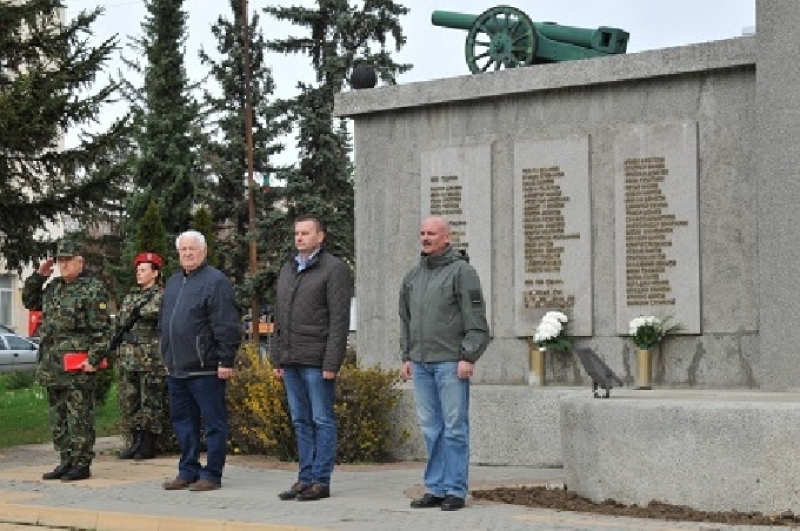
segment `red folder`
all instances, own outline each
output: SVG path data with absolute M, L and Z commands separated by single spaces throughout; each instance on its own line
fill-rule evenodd
M 63 359 L 64 363 L 64 371 L 79 371 L 81 366 L 88 358 L 88 352 L 83 351 L 83 352 L 66 352 Z M 107 359 L 103 358 L 98 366 L 95 367 L 98 369 L 107 369 L 108 367 Z

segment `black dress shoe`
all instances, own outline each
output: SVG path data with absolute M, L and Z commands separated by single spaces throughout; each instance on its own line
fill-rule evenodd
M 426 493 L 420 498 L 412 500 L 410 504 L 411 508 L 429 508 L 438 507 L 442 505 L 446 498 L 439 497 L 434 495 L 430 493 Z
M 70 464 L 59 464 L 55 469 L 42 475 L 42 480 L 53 480 L 62 478 L 73 466 Z
M 441 504 L 441 511 L 455 511 L 465 507 L 465 499 L 459 497 L 447 495 Z
M 316 483 L 312 483 L 312 485 L 298 494 L 296 498 L 299 501 L 312 501 L 330 497 L 330 491 L 329 486 Z
M 91 478 L 90 467 L 88 466 L 74 466 L 60 478 L 62 482 L 75 481 Z

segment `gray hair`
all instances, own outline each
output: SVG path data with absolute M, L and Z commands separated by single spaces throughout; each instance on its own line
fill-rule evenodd
M 180 240 L 185 237 L 188 238 L 192 238 L 199 243 L 202 249 L 206 249 L 206 240 L 203 234 L 197 231 L 193 230 L 189 230 L 180 234 L 176 239 L 176 249 L 180 251 Z

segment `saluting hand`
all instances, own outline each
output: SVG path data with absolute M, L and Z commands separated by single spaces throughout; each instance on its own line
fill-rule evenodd
M 52 275 L 54 270 L 54 260 L 51 258 L 46 259 L 48 260 L 43 261 L 40 265 L 38 269 L 38 273 L 44 277 L 48 277 Z

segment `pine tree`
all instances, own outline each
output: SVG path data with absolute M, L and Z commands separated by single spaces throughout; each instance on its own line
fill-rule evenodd
M 202 234 L 206 238 L 207 258 L 207 262 L 213 266 L 217 266 L 216 247 L 216 237 L 212 221 L 211 214 L 205 207 L 200 207 L 194 214 L 192 222 L 192 228 Z
M 146 211 L 142 217 L 130 231 L 135 233 L 135 237 L 125 245 L 125 242 L 117 242 L 114 246 L 106 242 L 98 247 L 102 249 L 102 254 L 93 258 L 92 263 L 102 264 L 101 273 L 107 280 L 108 285 L 117 303 L 121 303 L 125 295 L 136 287 L 133 264 L 135 256 L 142 252 L 154 252 L 163 258 L 164 264 L 161 270 L 161 282 L 165 281 L 176 267 L 174 256 L 175 252 L 169 252 L 174 246 L 165 231 L 161 217 L 160 208 L 155 200 L 151 199 Z
M 269 292 L 274 284 L 279 259 L 274 248 L 275 231 L 286 227 L 285 212 L 279 207 L 282 197 L 281 191 L 260 185 L 255 191 L 256 220 L 261 234 L 266 233 L 267 237 L 250 234 L 248 201 L 249 193 L 246 137 L 243 11 L 242 0 L 229 0 L 231 18 L 220 17 L 212 27 L 212 33 L 217 40 L 215 56 L 201 50 L 201 62 L 209 68 L 210 78 L 218 85 L 205 93 L 205 101 L 213 119 L 213 138 L 203 149 L 204 161 L 214 178 L 206 181 L 207 189 L 202 192 L 201 201 L 210 207 L 214 225 L 221 235 L 216 244 L 219 267 L 229 275 L 237 288 L 239 300 L 243 307 L 249 307 L 252 294 Z M 284 106 L 269 99 L 275 88 L 272 73 L 265 63 L 265 39 L 259 27 L 259 16 L 255 13 L 248 17 L 249 51 L 251 90 L 254 177 L 258 180 L 267 179 L 279 170 L 271 164 L 270 158 L 284 148 L 275 140 L 289 129 Z M 249 243 L 256 238 L 260 264 L 256 276 L 250 275 Z
M 298 130 L 299 166 L 283 174 L 287 181 L 288 211 L 290 219 L 309 212 L 320 216 L 328 226 L 327 248 L 352 263 L 354 256 L 354 210 L 353 167 L 350 159 L 351 143 L 344 120 L 333 118 L 334 95 L 343 89 L 354 66 L 361 64 L 373 67 L 384 82 L 391 84 L 396 83 L 396 75 L 408 71 L 412 66 L 393 62 L 387 43 L 391 39 L 397 52 L 406 41 L 399 19 L 409 10 L 397 2 L 386 0 L 366 0 L 358 3 L 347 0 L 317 0 L 317 8 L 293 7 L 266 7 L 265 12 L 278 19 L 307 29 L 309 36 L 272 40 L 267 44 L 271 50 L 286 54 L 304 54 L 309 57 L 316 74 L 316 85 L 299 83 L 300 93 L 292 102 L 293 117 Z
M 157 202 L 153 199 L 151 199 L 145 212 L 138 225 L 136 240 L 136 246 L 137 254 L 141 252 L 153 252 L 159 255 L 166 263 L 171 257 L 168 252 L 167 237 L 163 223 L 160 208 Z
M 200 127 L 198 120 L 201 115 L 198 103 L 194 100 L 184 64 L 184 46 L 187 35 L 187 14 L 183 8 L 184 0 L 146 0 L 145 4 L 148 14 L 142 24 L 143 35 L 134 40 L 134 51 L 144 57 L 144 66 L 136 61 L 126 61 L 129 67 L 144 75 L 144 86 L 138 89 L 128 85 L 127 94 L 135 112 L 135 139 L 138 147 L 133 180 L 137 191 L 128 207 L 128 213 L 134 219 L 140 218 L 152 197 L 159 202 L 166 231 L 172 235 L 177 235 L 189 226 L 199 170 L 196 147 L 199 143 Z
M 23 264 L 44 255 L 51 244 L 37 236 L 48 231 L 48 223 L 57 223 L 66 215 L 84 223 L 107 216 L 119 194 L 117 185 L 124 177 L 116 164 L 120 142 L 125 133 L 125 119 L 118 120 L 105 132 L 97 134 L 83 133 L 76 147 L 64 148 L 64 136 L 67 131 L 96 122 L 104 103 L 111 101 L 117 86 L 111 82 L 93 91 L 96 77 L 108 62 L 117 46 L 116 38 L 111 38 L 94 47 L 86 43 L 93 24 L 102 11 L 81 12 L 69 21 L 63 20 L 63 2 L 58 0 L 28 0 L 24 2 L 0 2 L 0 145 L 0 251 L 7 269 L 19 269 Z

